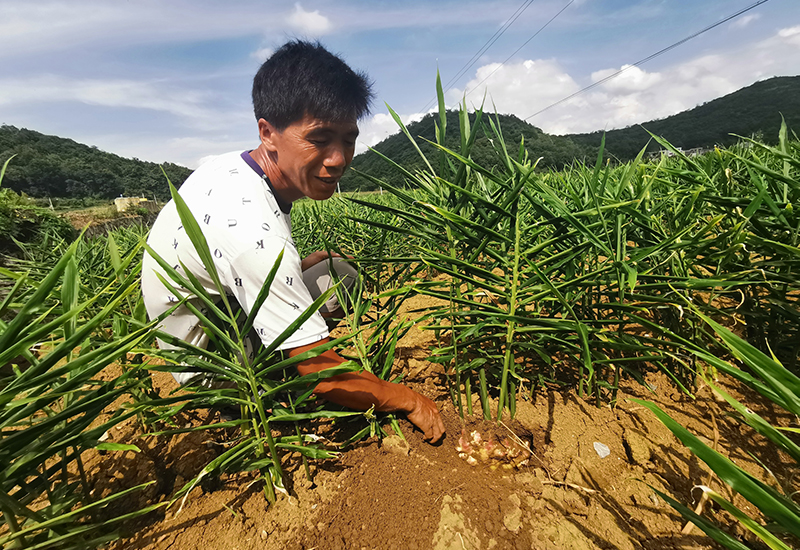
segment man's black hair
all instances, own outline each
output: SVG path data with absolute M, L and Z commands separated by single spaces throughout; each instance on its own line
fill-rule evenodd
M 353 71 L 342 59 L 326 50 L 321 44 L 295 40 L 285 44 L 264 62 L 254 78 L 252 96 L 256 120 L 263 118 L 280 131 L 307 115 L 326 121 L 357 120 L 368 114 L 371 101 L 373 97 L 372 84 L 364 73 Z

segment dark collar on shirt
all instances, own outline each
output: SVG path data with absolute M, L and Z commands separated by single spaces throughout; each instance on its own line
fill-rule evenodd
M 243 151 L 241 157 L 258 175 L 264 181 L 275 198 L 280 210 L 285 214 L 289 214 L 291 210 L 292 204 L 283 200 L 275 190 L 270 180 L 263 170 L 251 156 L 249 151 Z

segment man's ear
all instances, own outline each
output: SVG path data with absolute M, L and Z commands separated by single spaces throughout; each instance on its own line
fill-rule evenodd
M 278 148 L 276 139 L 281 133 L 270 123 L 263 118 L 258 120 L 258 125 L 260 140 L 267 150 L 271 152 L 277 151 Z

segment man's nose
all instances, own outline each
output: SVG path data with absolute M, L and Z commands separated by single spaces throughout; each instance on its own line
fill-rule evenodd
M 330 170 L 332 169 L 342 171 L 344 170 L 347 164 L 347 160 L 343 145 L 332 145 L 330 148 L 325 161 L 325 166 Z

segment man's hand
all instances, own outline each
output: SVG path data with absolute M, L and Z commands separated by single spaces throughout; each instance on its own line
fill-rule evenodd
M 403 385 L 387 382 L 366 371 L 342 374 L 321 380 L 316 387 L 313 393 L 324 399 L 355 410 L 367 410 L 374 406 L 376 411 L 405 413 L 408 419 L 423 432 L 424 438 L 432 443 L 439 441 L 444 435 L 445 429 L 437 408 L 434 402 Z M 345 361 L 331 349 L 318 356 L 299 363 L 297 369 L 301 375 L 317 372 L 340 364 Z M 288 354 L 292 357 L 310 350 L 326 341 L 326 339 L 316 343 L 289 350 Z
M 305 271 L 311 267 L 322 261 L 327 260 L 333 258 L 340 258 L 344 256 L 335 252 L 322 251 L 318 251 L 312 253 L 305 258 L 301 260 L 301 270 Z M 352 255 L 347 257 L 352 259 Z
M 434 444 L 443 438 L 445 429 L 438 410 L 434 402 L 426 397 L 414 392 L 417 398 L 417 403 L 415 407 L 411 412 L 407 413 L 407 418 L 424 433 L 424 439 Z

